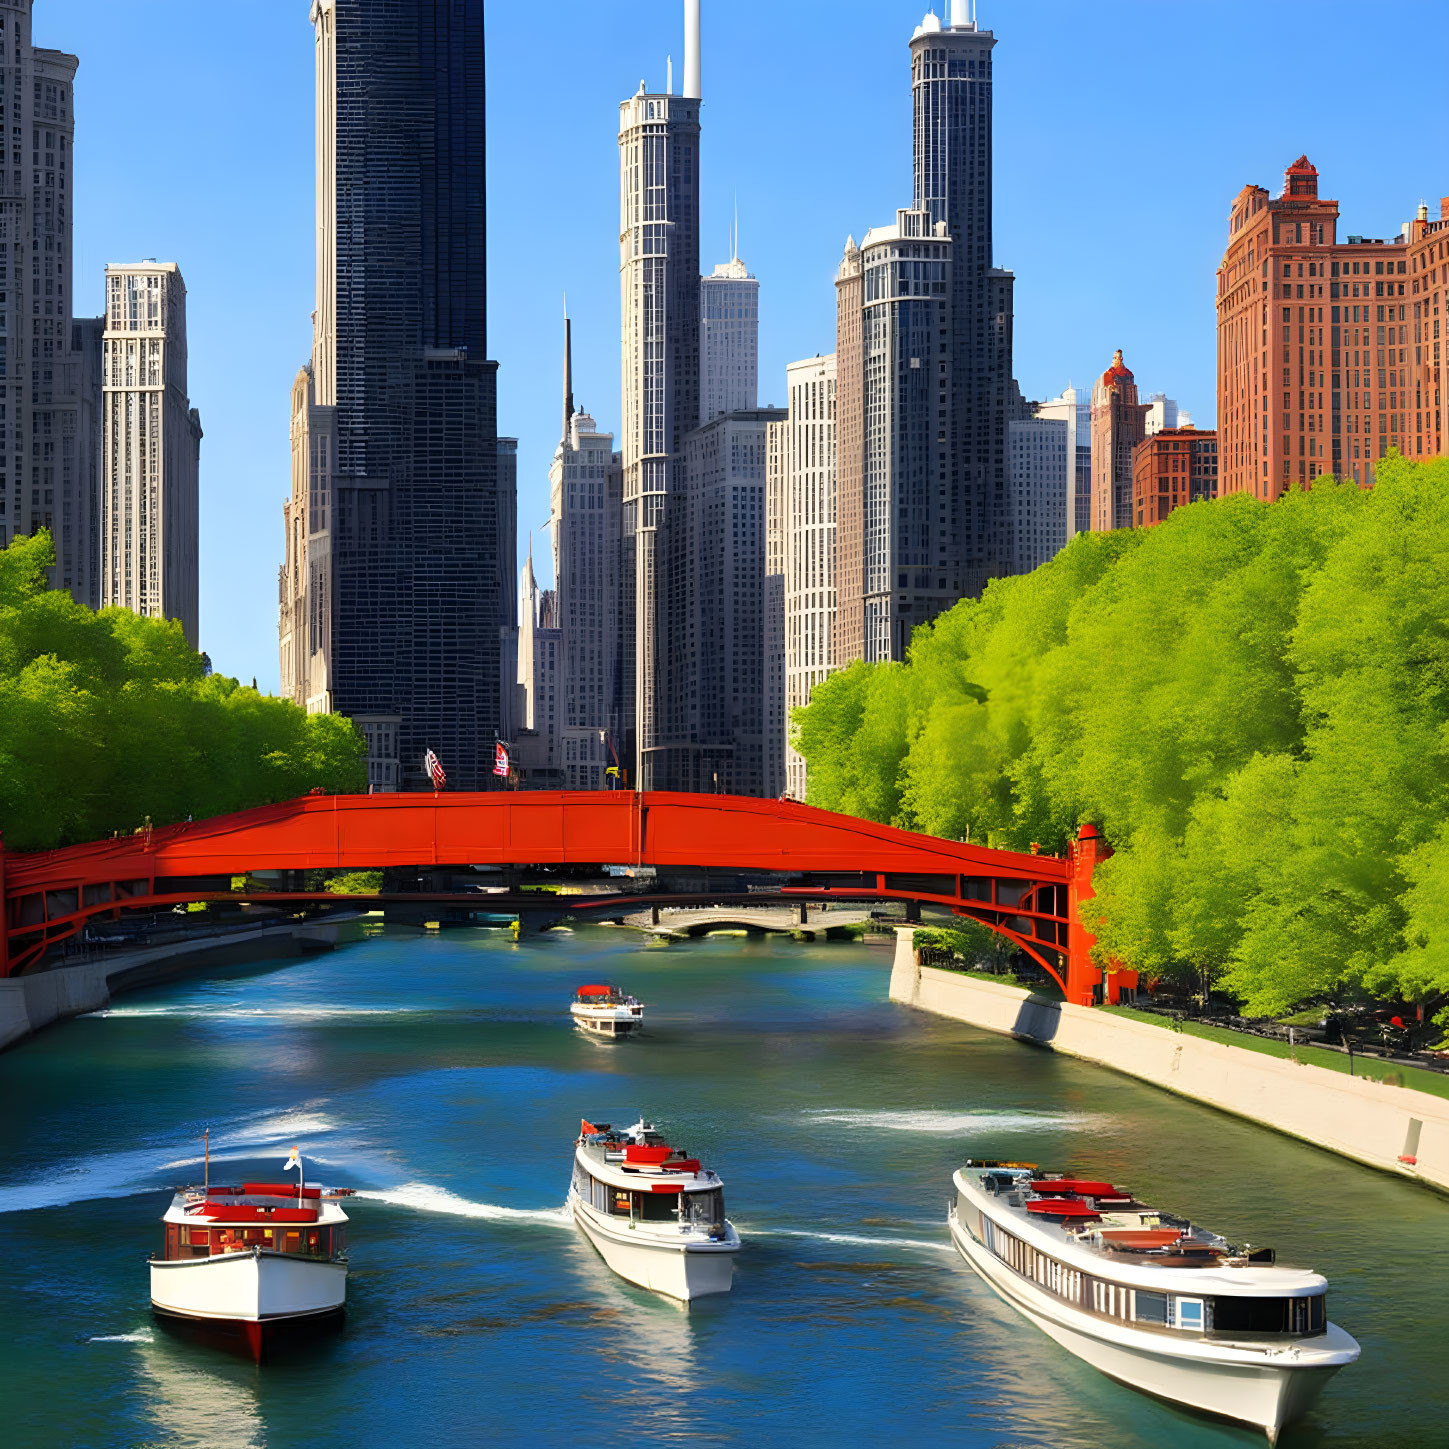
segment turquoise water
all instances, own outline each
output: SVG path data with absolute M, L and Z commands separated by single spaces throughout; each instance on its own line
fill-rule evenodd
M 1448 1336 L 1449 1201 L 1115 1075 L 887 1003 L 888 952 L 876 946 L 761 944 L 732 937 L 649 950 L 633 934 L 600 928 L 512 943 L 501 931 L 381 934 L 323 957 L 240 970 L 121 997 L 110 1011 L 57 1026 L 0 1059 L 0 1318 L 9 1329 L 0 1392 L 4 1445 L 288 1446 L 345 1444 L 541 1445 L 922 1443 L 1019 1449 L 1245 1446 L 1264 1442 L 1250 1432 L 1192 1417 L 1109 1382 L 1067 1355 L 998 1302 L 949 1249 L 943 1220 L 951 1172 L 967 1154 L 1024 1157 L 1114 1179 L 1236 1238 L 1268 1243 L 1331 1276 L 1330 1314 L 1363 1342 L 1364 1360 L 1335 1378 L 1314 1413 L 1283 1445 L 1367 1449 L 1449 1445 L 1449 1388 L 1440 1369 Z M 209 1125 L 222 1176 L 275 1175 L 293 1142 L 323 1179 L 356 1188 L 347 1328 L 312 1352 L 259 1368 L 152 1329 L 145 1265 L 171 1185 L 199 1177 L 200 1132 Z M 630 1122 L 643 1113 L 724 1175 L 729 1213 L 744 1238 L 732 1293 L 685 1309 L 616 1280 L 561 1215 L 579 1117 Z M 574 986 L 614 979 L 649 1002 L 648 1039 L 609 1046 L 573 1033 L 565 1009 Z

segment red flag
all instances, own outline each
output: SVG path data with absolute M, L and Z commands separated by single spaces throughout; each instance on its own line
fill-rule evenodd
M 446 784 L 446 775 L 439 759 L 430 747 L 425 753 L 425 766 L 432 781 L 435 790 L 439 790 Z
M 586 1119 L 581 1119 L 581 1136 L 592 1135 L 596 1133 L 598 1129 Z
M 495 743 L 495 761 L 493 771 L 494 776 L 507 777 L 510 771 L 510 763 L 508 751 L 502 743 Z

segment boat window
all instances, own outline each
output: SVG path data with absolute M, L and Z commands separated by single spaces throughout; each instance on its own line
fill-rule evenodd
M 663 1193 L 641 1192 L 637 1194 L 640 1208 L 640 1217 L 646 1221 L 676 1221 L 679 1198 L 679 1194 Z
M 609 1210 L 611 1214 L 629 1217 L 632 1213 L 632 1203 L 633 1195 L 630 1190 L 614 1188 L 610 1190 L 610 1203 Z
M 1219 1334 L 1264 1334 L 1310 1336 L 1323 1333 L 1326 1328 L 1326 1297 L 1322 1294 L 1307 1297 L 1279 1298 L 1217 1297 L 1211 1300 L 1211 1322 L 1213 1331 Z
M 1202 1299 L 1178 1298 L 1176 1302 L 1176 1326 L 1181 1330 L 1200 1332 L 1204 1327 L 1204 1303 Z
M 1137 1321 L 1167 1325 L 1167 1294 L 1153 1291 L 1137 1290 L 1135 1294 L 1135 1316 Z
M 714 1189 L 709 1191 L 686 1194 L 684 1201 L 684 1218 L 695 1226 L 712 1229 L 723 1229 L 725 1218 L 722 1189 Z

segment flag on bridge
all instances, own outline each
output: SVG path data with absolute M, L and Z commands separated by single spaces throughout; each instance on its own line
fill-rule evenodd
M 430 747 L 425 754 L 425 767 L 429 775 L 435 790 L 440 790 L 446 784 L 446 774 L 436 753 Z
M 493 770 L 493 775 L 506 778 L 510 772 L 510 760 L 507 748 L 499 741 L 495 746 L 495 760 Z

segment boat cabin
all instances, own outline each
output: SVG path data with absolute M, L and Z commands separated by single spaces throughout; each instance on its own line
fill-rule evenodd
M 237 1187 L 214 1187 L 179 1192 L 163 1219 L 164 1240 L 162 1260 L 171 1261 L 255 1250 L 326 1259 L 345 1257 L 347 1217 L 334 1201 L 352 1190 L 307 1188 L 300 1191 L 294 1183 L 247 1183 Z
M 727 1231 L 721 1179 L 683 1149 L 669 1146 L 658 1132 L 644 1126 L 619 1132 L 607 1125 L 584 1124 L 574 1168 L 574 1185 L 581 1202 L 601 1214 L 638 1223 L 674 1223 L 720 1237 Z

